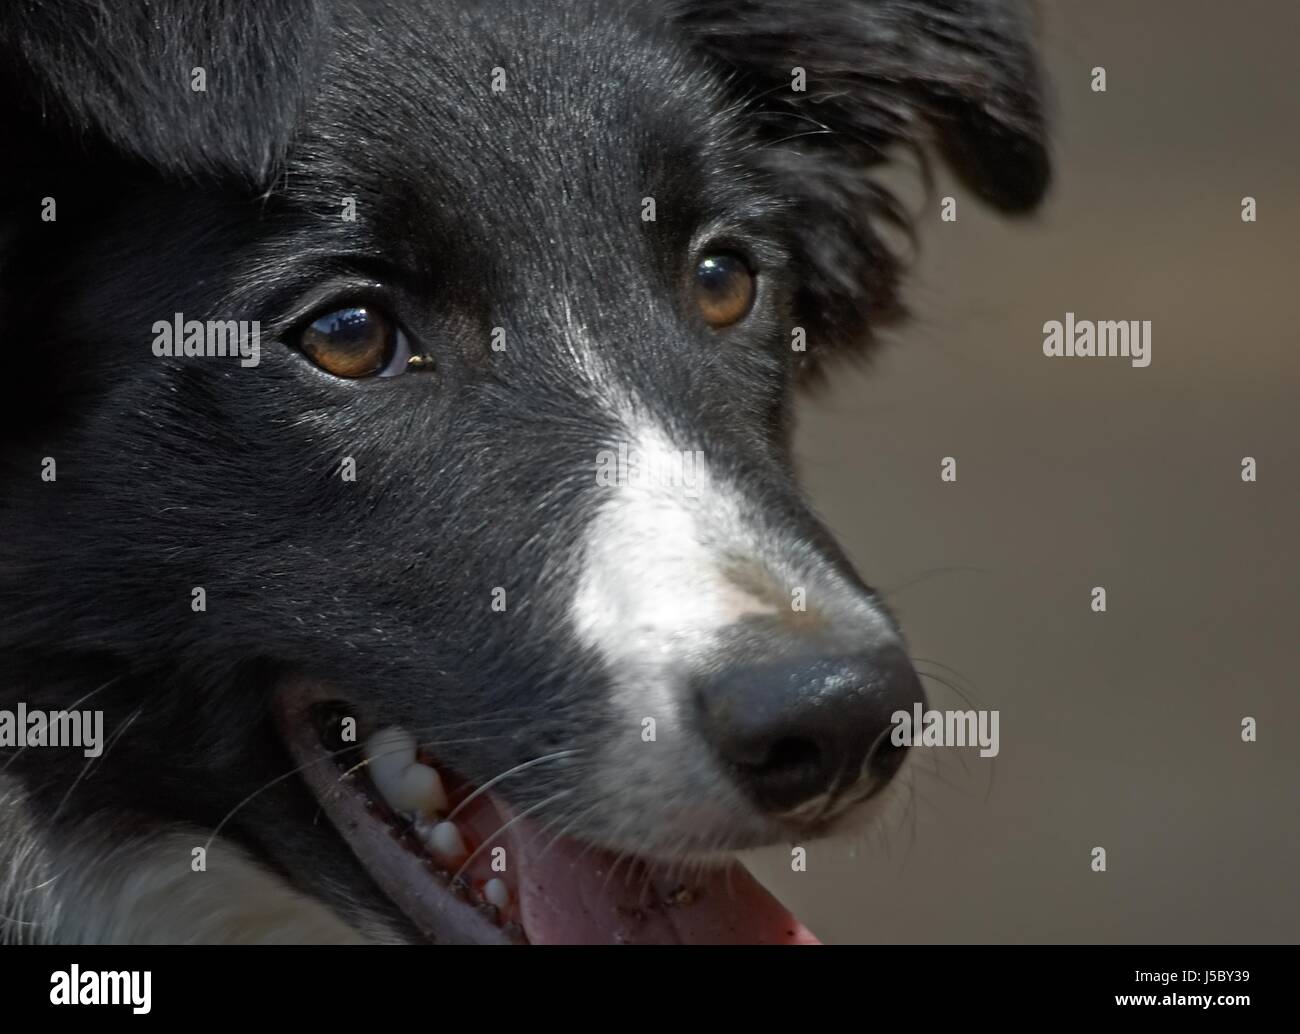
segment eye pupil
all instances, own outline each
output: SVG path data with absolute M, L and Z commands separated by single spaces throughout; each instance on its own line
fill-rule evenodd
M 737 322 L 747 314 L 753 302 L 755 292 L 754 277 L 747 264 L 738 256 L 726 252 L 707 255 L 701 259 L 696 268 L 694 289 L 696 304 L 707 323 L 717 329 Z

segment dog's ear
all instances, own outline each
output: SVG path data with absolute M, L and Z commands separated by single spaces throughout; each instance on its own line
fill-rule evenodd
M 741 111 L 768 146 L 770 164 L 784 172 L 790 192 L 803 205 L 804 255 L 812 279 L 806 288 L 809 322 L 824 324 L 825 336 L 864 339 L 868 323 L 898 313 L 895 288 L 899 262 L 871 222 L 906 226 L 908 220 L 887 192 L 869 182 L 867 170 L 900 145 L 917 151 L 930 145 L 977 195 L 1005 212 L 1022 212 L 1035 206 L 1047 189 L 1050 167 L 1028 0 L 675 0 L 675 21 L 691 43 L 719 62 L 746 103 Z
M 8 0 L 0 8 L 0 125 L 10 146 L 64 154 L 83 160 L 120 157 L 179 178 L 233 178 L 254 185 L 264 183 L 282 158 L 306 94 L 306 78 L 319 51 L 324 25 L 315 0 L 118 0 L 109 4 L 82 0 Z
M 928 124 L 944 157 L 975 192 L 998 207 L 1012 212 L 1034 206 L 1045 192 L 1049 175 L 1039 82 L 1027 0 L 676 0 L 676 20 L 692 38 L 740 76 L 768 105 L 789 109 L 878 154 L 893 143 L 916 140 L 921 122 Z

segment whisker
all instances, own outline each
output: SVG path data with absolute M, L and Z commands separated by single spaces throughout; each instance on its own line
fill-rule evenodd
M 304 764 L 293 768 L 279 776 L 273 778 L 238 802 L 215 826 L 204 846 L 205 852 L 209 850 L 214 840 L 219 836 L 221 831 L 233 816 L 250 802 L 262 793 L 292 777 L 305 771 L 312 766 L 333 760 L 333 752 L 323 757 L 316 758 Z
M 913 663 L 918 663 L 938 668 L 967 683 L 973 695 L 978 697 L 978 689 L 970 678 L 956 668 L 933 659 L 916 656 L 911 656 Z M 968 698 L 962 697 L 969 703 L 971 702 Z
M 973 701 L 968 697 L 953 683 L 941 677 L 918 668 L 917 671 L 920 676 L 938 683 L 954 691 L 967 704 L 974 710 L 979 710 Z M 988 781 L 985 791 L 985 802 L 990 798 L 996 766 L 996 756 L 987 759 L 990 763 L 988 767 L 989 772 Z M 964 752 L 958 751 L 957 756 L 965 773 L 970 776 L 970 769 L 966 762 Z
M 454 821 L 455 817 L 468 805 L 495 785 L 510 776 L 540 764 L 551 761 L 574 756 L 580 752 L 574 748 L 551 753 L 517 765 L 481 785 L 457 805 L 447 816 L 445 821 Z
M 363 758 L 355 764 L 342 771 L 336 781 L 338 783 L 369 765 L 376 759 L 404 753 L 407 748 L 400 746 L 396 746 L 391 749 L 384 750 Z M 454 744 L 485 742 L 499 737 L 470 737 L 419 741 L 416 747 L 444 746 Z M 353 744 L 343 750 L 357 750 L 357 745 Z M 341 750 L 334 753 L 342 753 L 345 751 Z
M 956 684 L 942 676 L 926 670 L 920 666 L 916 667 L 917 674 L 949 689 L 960 698 L 962 702 L 974 709 L 978 709 L 973 699 L 962 689 Z M 922 665 L 930 663 L 913 657 L 913 665 Z
M 78 774 L 61 799 L 52 816 L 51 822 L 57 819 L 73 793 L 90 771 L 93 765 L 107 754 L 118 740 L 143 712 L 143 705 L 135 710 L 119 728 L 98 757 L 88 757 Z
M 477 848 L 469 855 L 451 878 L 450 882 L 454 883 L 466 870 L 484 849 L 514 824 L 555 801 L 569 795 L 573 791 L 566 789 L 558 792 L 514 816 L 481 842 Z
M 988 575 L 994 573 L 986 569 L 969 565 L 951 565 L 926 570 L 919 575 L 907 581 L 888 589 L 876 589 L 876 595 L 887 598 L 924 582 L 935 576 L 942 574 L 961 573 L 976 573 Z
M 964 795 L 969 795 L 969 788 L 954 781 L 943 774 L 939 758 L 932 754 L 933 765 L 929 773 L 938 783 L 955 792 Z
M 593 802 L 581 811 L 571 814 L 568 821 L 552 838 L 539 855 L 539 859 L 544 857 L 568 832 L 588 816 L 600 807 L 600 802 Z M 551 820 L 542 828 L 549 833 L 550 826 L 564 819 L 566 815 L 562 813 Z M 585 843 L 582 850 L 579 854 L 579 860 L 591 849 L 592 845 Z
M 63 710 L 72 711 L 78 709 L 80 705 L 93 696 L 122 679 L 123 675 L 118 675 L 92 690 L 89 691 Z M 8 759 L 0 772 L 1 774 L 8 769 L 13 762 L 28 747 L 25 745 L 14 752 Z

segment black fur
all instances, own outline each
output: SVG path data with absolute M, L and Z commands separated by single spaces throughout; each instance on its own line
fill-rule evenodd
M 828 356 L 858 351 L 897 308 L 898 264 L 880 224 L 905 218 L 869 174 L 896 147 L 921 147 L 928 138 L 980 196 L 1011 212 L 1034 205 L 1048 179 L 1039 92 L 1024 13 L 1011 0 L 681 0 L 677 2 L 311 2 L 12 0 L 0 12 L 0 122 L 8 153 L 0 185 L 0 705 L 68 706 L 89 691 L 120 738 L 79 784 L 81 757 L 30 751 L 13 763 L 40 810 L 69 832 L 93 814 L 213 827 L 242 799 L 290 768 L 267 720 L 269 686 L 285 671 L 308 671 L 364 698 L 375 712 L 425 731 L 504 716 L 510 732 L 438 750 L 476 781 L 604 727 L 604 671 L 565 634 L 564 594 L 592 502 L 590 457 L 612 435 L 598 380 L 577 374 L 565 341 L 575 321 L 682 444 L 704 442 L 791 533 L 846 567 L 800 500 L 786 456 L 791 390 Z M 387 910 L 297 783 L 287 780 L 255 798 L 223 830 L 260 858 L 348 915 L 357 900 Z M 327 299 L 382 301 L 437 361 L 436 372 L 361 383 L 330 379 L 285 343 Z M 709 236 L 749 252 L 763 284 L 754 314 L 722 340 L 690 315 L 680 297 L 685 257 Z M 150 324 L 173 314 L 263 321 L 262 365 L 157 360 L 149 351 Z M 518 791 L 524 804 L 585 778 L 580 766 L 545 774 Z M 788 349 L 794 324 L 809 328 L 808 362 Z M 648 227 L 638 217 L 642 197 L 657 198 L 659 220 Z M 508 590 L 507 616 L 489 611 L 491 587 Z M 207 67 L 208 93 L 189 90 L 194 65 Z M 794 65 L 807 69 L 808 92 L 788 90 Z M 207 613 L 191 613 L 192 587 L 207 589 Z M 357 483 L 338 478 L 343 456 L 356 458 Z M 57 459 L 57 482 L 40 480 L 42 457 Z M 358 222 L 341 220 L 342 198 L 356 198 Z M 40 221 L 45 196 L 57 199 L 57 222 Z M 506 328 L 506 352 L 487 347 L 495 326 Z M 499 65 L 509 89 L 493 95 L 489 75 Z M 580 832 L 602 836 L 599 813 Z

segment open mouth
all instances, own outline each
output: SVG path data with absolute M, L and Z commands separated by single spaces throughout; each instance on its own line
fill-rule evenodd
M 340 719 L 355 716 L 357 710 L 314 683 L 293 679 L 277 695 L 277 715 L 283 739 L 321 809 L 377 884 L 425 937 L 439 943 L 622 944 L 813 944 L 817 939 L 738 863 L 719 866 L 685 880 L 671 875 L 662 864 L 631 858 L 550 831 L 489 790 L 476 789 L 419 749 L 414 738 L 399 730 L 358 728 L 355 749 L 339 750 Z

